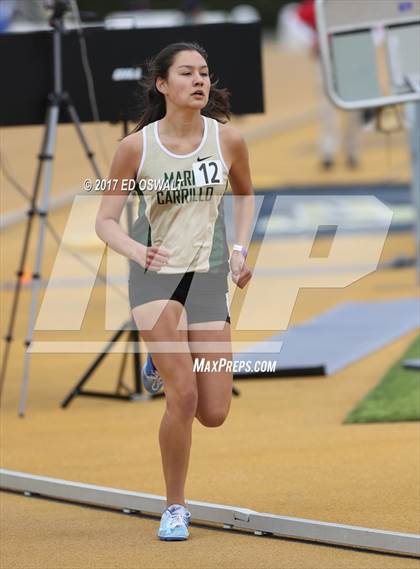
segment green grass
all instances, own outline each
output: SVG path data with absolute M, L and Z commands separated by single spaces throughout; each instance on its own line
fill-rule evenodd
M 418 336 L 400 360 L 390 368 L 383 379 L 349 414 L 345 420 L 344 424 L 382 422 L 413 421 L 420 421 L 420 370 L 405 369 L 402 365 L 402 361 L 406 359 L 420 359 L 420 336 Z

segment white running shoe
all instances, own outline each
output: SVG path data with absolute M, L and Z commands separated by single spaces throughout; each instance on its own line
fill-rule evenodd
M 162 516 L 159 529 L 157 534 L 160 540 L 167 541 L 180 541 L 188 539 L 189 535 L 188 527 L 191 518 L 191 514 L 184 505 L 174 504 L 165 510 Z

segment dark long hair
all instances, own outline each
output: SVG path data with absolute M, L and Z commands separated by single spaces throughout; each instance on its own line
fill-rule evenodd
M 140 83 L 141 87 L 141 107 L 144 109 L 137 125 L 132 132 L 136 132 L 140 130 L 148 124 L 164 117 L 166 113 L 166 104 L 164 95 L 157 90 L 156 85 L 156 79 L 161 78 L 166 79 L 168 75 L 168 70 L 173 63 L 176 55 L 182 51 L 197 51 L 208 63 L 208 57 L 207 53 L 203 47 L 195 43 L 180 42 L 171 44 L 162 49 L 158 54 L 147 62 L 147 73 Z M 231 115 L 229 99 L 230 95 L 227 89 L 216 88 L 218 81 L 213 82 L 211 78 L 211 83 L 208 102 L 206 106 L 201 112 L 205 116 L 213 118 L 223 123 L 228 121 Z

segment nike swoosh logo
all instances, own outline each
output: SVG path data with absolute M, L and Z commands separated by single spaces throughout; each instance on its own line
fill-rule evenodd
M 203 158 L 199 158 L 198 156 L 197 161 L 203 161 L 208 159 L 211 158 L 211 155 Z

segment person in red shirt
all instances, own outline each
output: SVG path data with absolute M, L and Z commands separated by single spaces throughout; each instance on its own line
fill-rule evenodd
M 297 14 L 300 19 L 314 30 L 316 30 L 315 4 L 314 0 L 303 0 L 297 8 Z

